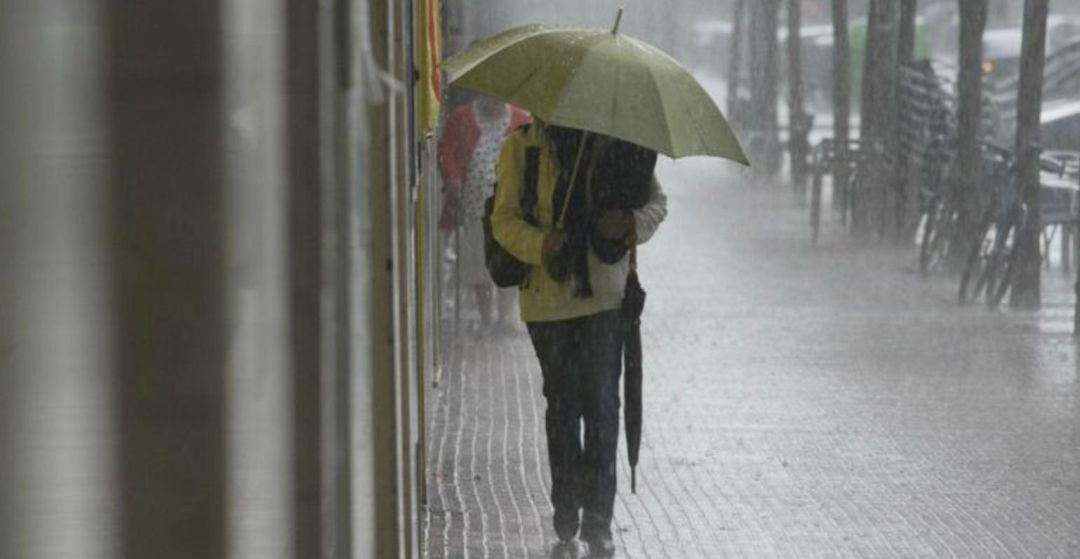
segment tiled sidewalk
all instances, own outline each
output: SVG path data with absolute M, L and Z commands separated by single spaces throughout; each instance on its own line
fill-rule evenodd
M 520 557 L 541 556 L 546 544 L 555 536 L 550 524 L 549 480 L 543 426 L 544 403 L 540 393 L 539 371 L 526 335 L 494 341 L 469 340 L 451 347 L 436 401 L 431 406 L 429 442 L 429 483 L 430 522 L 425 526 L 430 557 L 446 557 L 483 556 Z
M 914 248 L 863 247 L 828 229 L 818 248 L 808 245 L 804 213 L 791 207 L 789 193 L 780 187 L 754 186 L 706 162 L 680 162 L 662 169 L 672 213 L 660 233 L 642 252 L 642 275 L 650 297 L 644 324 L 645 426 L 637 496 L 629 493 L 629 470 L 621 447 L 615 521 L 619 557 L 1080 557 L 1080 373 L 1070 332 L 1072 295 L 1058 269 L 1047 273 L 1044 310 L 1029 316 L 954 305 L 955 279 L 922 280 L 914 271 Z M 464 339 L 451 346 L 440 385 L 429 392 L 429 500 L 424 533 L 429 557 L 544 557 L 553 540 L 539 371 L 527 335 L 493 340 Z

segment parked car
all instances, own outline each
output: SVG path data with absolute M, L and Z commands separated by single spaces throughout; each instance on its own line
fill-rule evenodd
M 1040 145 L 1046 149 L 1059 150 L 1071 150 L 1080 151 L 1080 99 L 1068 100 L 1051 100 L 1044 104 L 1040 117 Z
M 1041 115 L 1041 144 L 1048 149 L 1080 150 L 1080 38 L 1075 38 L 1072 42 L 1062 45 L 1048 55 L 1044 65 L 1043 86 L 1043 105 Z M 992 84 L 991 91 L 996 103 L 1001 109 L 1006 135 L 1015 134 L 1016 105 L 1019 92 L 1019 75 Z
M 1019 75 L 1019 66 L 1022 47 L 1022 28 L 1004 28 L 1002 29 L 989 29 L 984 32 L 983 39 L 982 73 L 989 84 L 1009 80 Z
M 1019 80 L 1020 61 L 1022 50 L 1023 30 L 1019 27 L 987 29 L 983 37 L 983 55 L 982 70 L 989 84 L 993 84 Z M 1080 21 L 1074 18 L 1055 14 L 1048 17 L 1045 51 L 1049 60 L 1055 52 L 1080 39 Z

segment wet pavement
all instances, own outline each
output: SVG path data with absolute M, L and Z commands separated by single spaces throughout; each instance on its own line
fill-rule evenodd
M 817 246 L 811 246 L 805 212 L 794 207 L 788 187 L 755 183 L 724 162 L 693 159 L 660 165 L 671 214 L 657 235 L 641 252 L 641 275 L 649 296 L 643 327 L 645 358 L 645 426 L 637 495 L 629 493 L 629 472 L 622 447 L 614 530 L 621 557 L 1080 557 L 1080 376 L 1072 334 L 1071 282 L 1058 267 L 1044 272 L 1044 309 L 1036 313 L 991 312 L 979 305 L 960 308 L 955 303 L 955 279 L 943 276 L 924 279 L 916 272 L 916 248 L 859 245 L 829 221 Z M 429 557 L 543 557 L 553 542 L 539 371 L 527 337 L 522 334 L 496 339 L 467 339 L 450 347 L 438 385 L 429 392 L 428 510 L 423 529 Z

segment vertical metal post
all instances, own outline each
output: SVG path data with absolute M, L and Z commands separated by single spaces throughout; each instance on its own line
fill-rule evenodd
M 400 306 L 397 300 L 395 281 L 401 263 L 397 262 L 394 209 L 396 201 L 395 189 L 397 184 L 395 170 L 400 157 L 395 148 L 395 77 L 392 43 L 396 31 L 393 25 L 393 2 L 389 0 L 370 0 L 371 51 L 375 71 L 381 73 L 374 79 L 382 79 L 383 96 L 368 105 L 367 205 L 372 235 L 370 266 L 372 273 L 371 293 L 372 311 L 367 327 L 373 338 L 371 385 L 373 410 L 370 428 L 365 431 L 372 441 L 373 450 L 370 462 L 377 485 L 373 489 L 375 531 L 375 557 L 402 557 L 404 546 L 400 524 L 405 518 L 401 504 L 403 463 L 400 443 L 399 378 L 401 369 L 397 349 L 399 343 L 398 312 Z
M 413 93 L 413 76 L 411 40 L 412 0 L 392 2 L 391 22 L 394 30 L 391 45 L 393 56 L 392 71 L 402 86 L 400 98 L 393 99 L 394 121 L 396 125 L 391 136 L 396 156 L 394 165 L 395 175 L 395 246 L 398 264 L 396 288 L 400 305 L 398 312 L 399 391 L 401 472 L 400 501 L 403 513 L 400 527 L 403 553 L 408 557 L 419 553 L 416 519 L 418 512 L 417 446 L 418 440 L 419 404 L 417 386 L 419 363 L 417 319 L 419 302 L 416 290 L 417 257 L 415 239 L 417 233 L 415 207 L 416 198 Z

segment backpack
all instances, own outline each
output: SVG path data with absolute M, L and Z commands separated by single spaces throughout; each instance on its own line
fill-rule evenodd
M 492 279 L 498 287 L 510 287 L 524 284 L 530 270 L 530 265 L 519 260 L 503 248 L 494 237 L 491 222 L 496 194 L 494 193 L 484 202 L 483 225 L 485 262 Z M 528 147 L 525 151 L 524 183 L 520 195 L 519 204 L 525 221 L 534 226 L 539 226 L 534 214 L 537 201 L 537 188 L 540 147 Z M 495 193 L 499 183 L 495 183 Z

